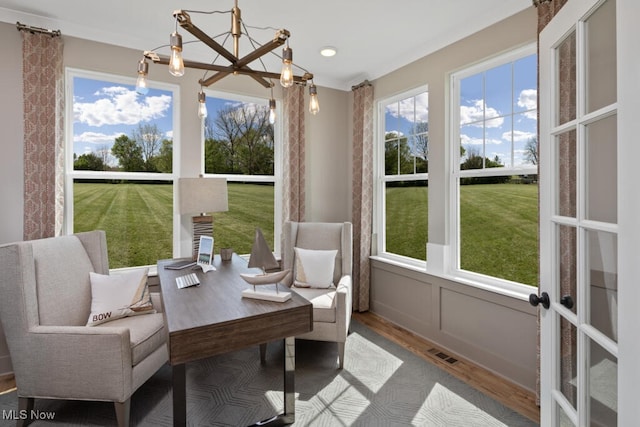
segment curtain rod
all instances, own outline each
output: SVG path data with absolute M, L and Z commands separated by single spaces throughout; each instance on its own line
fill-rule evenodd
M 40 33 L 47 34 L 53 37 L 61 36 L 61 31 L 59 30 L 53 30 L 21 24 L 22 23 L 18 22 L 16 24 L 18 31 L 27 31 L 31 33 Z
M 371 86 L 371 83 L 367 80 L 365 80 L 359 84 L 352 86 L 351 89 L 352 91 L 360 88 L 366 86 Z

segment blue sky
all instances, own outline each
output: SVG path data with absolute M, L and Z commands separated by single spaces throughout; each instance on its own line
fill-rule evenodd
M 491 159 L 497 156 L 506 167 L 516 167 L 530 165 L 524 158 L 524 148 L 528 140 L 537 135 L 537 75 L 536 55 L 532 55 L 514 62 L 503 65 L 461 80 L 460 85 L 460 137 L 463 147 L 468 151 L 474 151 Z
M 467 151 L 474 151 L 491 159 L 498 156 L 504 165 L 516 167 L 529 165 L 523 158 L 525 143 L 537 134 L 536 113 L 537 84 L 536 75 L 536 56 L 533 55 L 461 80 L 460 140 Z M 151 88 L 146 96 L 138 94 L 132 85 L 75 77 L 74 82 L 73 128 L 74 152 L 79 155 L 111 148 L 116 138 L 123 133 L 130 137 L 139 124 L 147 123 L 156 124 L 166 139 L 173 139 L 173 113 L 172 92 Z M 414 97 L 389 105 L 385 118 L 386 132 L 394 131 L 408 136 L 416 122 L 428 121 L 428 93 Z M 207 96 L 207 106 L 210 117 L 214 117 L 217 110 L 234 101 Z M 196 96 L 194 95 L 194 115 L 197 110 Z
M 516 61 L 461 80 L 460 89 L 460 141 L 467 151 L 474 151 L 491 159 L 497 156 L 506 167 L 532 166 L 524 158 L 524 147 L 527 141 L 537 135 L 536 107 L 537 103 L 537 62 L 535 54 Z M 415 122 L 428 120 L 428 98 L 426 94 L 416 98 L 414 113 L 413 98 L 390 104 L 385 112 L 385 132 L 399 132 L 404 135 L 409 135 Z
M 110 149 L 117 137 L 124 134 L 130 137 L 139 124 L 149 123 L 156 124 L 165 138 L 169 139 L 173 138 L 173 113 L 172 92 L 156 89 L 150 89 L 148 94 L 144 96 L 136 93 L 135 86 L 90 79 L 75 77 L 73 83 L 74 87 L 73 126 L 74 153 L 79 155 L 91 152 L 97 152 L 105 148 Z
M 173 112 L 172 93 L 169 91 L 151 88 L 145 96 L 134 91 L 136 86 L 78 77 L 74 77 L 73 83 L 74 87 L 73 124 L 74 153 L 78 156 L 90 152 L 96 153 L 104 149 L 110 150 L 116 138 L 123 134 L 131 137 L 138 125 L 147 123 L 156 124 L 166 139 L 173 139 Z M 206 96 L 206 101 L 209 117 L 215 117 L 217 111 L 229 105 L 234 105 L 240 102 Z M 197 96 L 193 94 L 193 114 L 197 115 Z M 111 161 L 114 165 L 117 161 L 111 157 Z

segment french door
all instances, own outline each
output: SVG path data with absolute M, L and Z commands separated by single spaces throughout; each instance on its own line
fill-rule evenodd
M 540 35 L 540 232 L 541 262 L 539 295 L 532 295 L 532 304 L 540 304 L 541 356 L 541 426 L 614 426 L 619 425 L 619 394 L 638 392 L 629 388 L 630 382 L 620 380 L 628 373 L 637 377 L 637 367 L 620 363 L 622 320 L 624 315 L 630 320 L 640 316 L 620 308 L 620 296 L 637 283 L 624 280 L 626 273 L 639 270 L 637 266 L 626 265 L 624 275 L 619 272 L 632 249 L 622 231 L 638 236 L 638 226 L 618 219 L 632 217 L 629 212 L 619 213 L 623 198 L 640 196 L 640 188 L 628 185 L 629 163 L 623 156 L 625 144 L 640 144 L 640 137 L 631 142 L 619 132 L 621 112 L 619 70 L 628 61 L 619 54 L 619 37 L 632 37 L 617 30 L 622 6 L 637 13 L 639 8 L 628 0 L 569 0 Z M 629 414 L 638 410 L 625 405 L 625 419 L 633 419 Z M 633 90 L 637 91 L 639 72 Z M 640 128 L 640 116 L 635 119 Z M 621 115 L 628 120 L 631 115 Z

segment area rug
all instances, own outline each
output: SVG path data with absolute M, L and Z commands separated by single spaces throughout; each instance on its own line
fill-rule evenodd
M 407 350 L 379 335 L 354 320 L 347 340 L 344 370 L 337 369 L 337 345 L 330 343 L 297 340 L 296 345 L 296 370 L 295 374 L 296 412 L 294 426 L 465 426 L 532 426 L 536 424 Z M 187 364 L 187 409 L 189 426 L 244 426 L 272 417 L 283 409 L 282 341 L 268 344 L 266 365 L 261 365 L 258 346 Z M 172 426 L 171 367 L 165 365 L 131 397 L 131 426 Z M 113 405 L 105 402 L 88 402 L 36 399 L 35 409 L 50 420 L 34 421 L 30 426 L 101 426 L 116 425 Z M 18 408 L 16 391 L 0 396 L 0 426 L 13 426 L 16 422 L 6 419 Z

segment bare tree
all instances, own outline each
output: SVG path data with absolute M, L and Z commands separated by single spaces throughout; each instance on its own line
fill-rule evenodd
M 268 121 L 268 109 L 254 104 L 244 104 L 225 107 L 215 118 L 207 118 L 205 122 L 205 137 L 208 142 L 218 145 L 216 149 L 225 164 L 221 166 L 219 161 L 217 168 L 222 167 L 226 173 L 260 174 L 273 174 L 273 149 L 274 139 L 273 128 Z
M 112 162 L 111 163 L 112 157 L 111 152 L 109 146 L 105 144 L 101 145 L 97 148 L 96 154 L 102 161 L 104 165 L 105 170 L 109 168 L 109 166 Z
M 538 140 L 537 135 L 536 137 L 530 138 L 527 142 L 525 146 L 525 152 L 524 156 L 526 160 L 534 165 L 538 165 Z
M 139 124 L 137 128 L 133 131 L 132 138 L 141 149 L 144 163 L 144 167 L 146 171 L 155 171 L 155 168 L 153 158 L 159 153 L 162 141 L 162 135 L 157 125 L 155 124 L 145 123 L 147 124 Z

